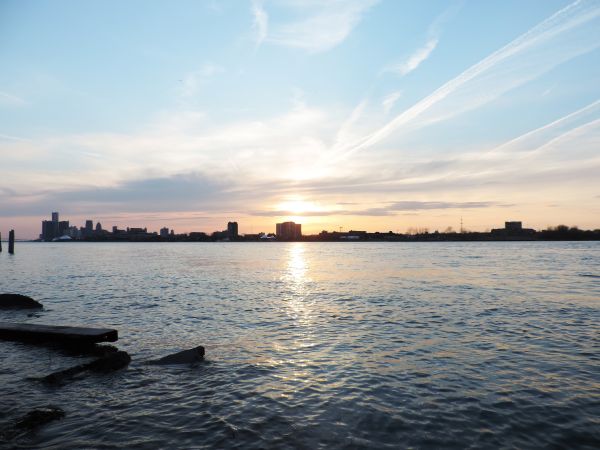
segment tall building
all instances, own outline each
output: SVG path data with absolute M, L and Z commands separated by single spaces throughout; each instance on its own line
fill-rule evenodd
M 54 230 L 54 224 L 53 222 L 48 220 L 44 220 L 43 222 L 42 220 L 42 231 L 40 237 L 41 240 L 46 241 L 50 241 L 55 237 L 56 237 Z
M 93 221 L 91 220 L 86 220 L 85 224 L 84 235 L 85 237 L 89 237 L 93 236 Z
M 62 221 L 58 222 L 58 233 L 56 237 L 61 237 L 67 235 L 69 235 L 69 221 Z
M 161 238 L 168 238 L 169 236 L 169 228 L 165 227 L 164 227 L 160 229 L 160 234 Z
M 302 235 L 301 230 L 301 224 L 297 224 L 293 222 L 285 222 L 276 224 L 276 235 L 278 239 L 285 240 L 295 240 L 301 238 Z
M 59 212 L 52 212 L 51 214 L 52 220 L 46 220 L 42 221 L 42 232 L 40 235 L 40 239 L 47 241 L 52 241 L 52 239 L 63 236 L 64 234 L 68 234 L 69 225 L 69 221 L 59 221 Z
M 236 222 L 228 222 L 227 227 L 227 237 L 230 239 L 236 239 L 238 236 L 238 223 Z

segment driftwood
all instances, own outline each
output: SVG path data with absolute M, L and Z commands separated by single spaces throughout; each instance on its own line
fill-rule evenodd
M 58 371 L 44 377 L 42 380 L 47 383 L 52 384 L 60 384 L 76 375 L 84 372 L 107 373 L 118 370 L 125 367 L 130 363 L 131 359 L 130 355 L 126 352 L 117 350 L 106 355 L 91 362 L 75 366 L 64 370 Z
M 173 354 L 169 355 L 157 360 L 148 361 L 147 364 L 160 365 L 183 364 L 190 364 L 204 360 L 205 350 L 203 346 L 199 346 L 192 349 L 186 350 Z

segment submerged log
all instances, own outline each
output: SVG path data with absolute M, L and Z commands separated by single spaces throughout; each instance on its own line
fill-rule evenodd
M 29 297 L 24 295 L 18 294 L 4 293 L 6 294 L 0 294 L 0 309 L 26 309 L 43 308 L 42 304 Z
M 147 364 L 160 365 L 183 364 L 190 364 L 204 360 L 205 350 L 204 346 L 199 346 L 192 349 L 186 350 L 170 355 L 164 357 L 157 360 L 148 361 Z
M 76 375 L 87 371 L 99 373 L 107 373 L 118 370 L 125 367 L 130 363 L 131 359 L 130 355 L 123 351 L 117 351 L 108 354 L 91 362 L 79 365 L 63 370 L 55 372 L 43 378 L 43 381 L 52 384 L 59 384 Z
M 49 342 L 58 342 L 72 344 L 91 344 L 99 342 L 114 342 L 118 340 L 118 334 L 117 330 L 111 329 L 89 328 L 61 326 L 54 326 L 24 323 L 25 324 L 5 323 L 0 323 L 0 339 L 22 341 L 46 344 Z

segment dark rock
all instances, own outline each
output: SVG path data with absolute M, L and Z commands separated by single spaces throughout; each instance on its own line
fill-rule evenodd
M 160 365 L 181 364 L 190 364 L 204 360 L 205 350 L 204 346 L 199 346 L 192 349 L 186 350 L 170 355 L 169 355 L 157 360 L 149 361 L 148 364 Z
M 46 406 L 48 407 L 34 409 L 18 420 L 15 425 L 15 429 L 22 430 L 33 430 L 54 420 L 62 419 L 65 415 L 63 410 L 59 408 L 51 406 Z
M 29 297 L 19 294 L 14 294 L 6 293 L 4 294 L 0 294 L 0 309 L 25 309 L 42 308 L 43 305 Z

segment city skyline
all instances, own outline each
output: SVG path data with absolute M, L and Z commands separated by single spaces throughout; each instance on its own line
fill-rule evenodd
M 153 242 L 238 241 L 336 241 L 376 240 L 385 241 L 451 241 L 456 240 L 469 241 L 504 240 L 598 240 L 600 236 L 600 229 L 586 230 L 561 224 L 540 230 L 524 227 L 522 221 L 504 221 L 504 228 L 493 228 L 482 232 L 465 229 L 461 220 L 460 228 L 456 230 L 451 227 L 441 230 L 430 230 L 426 228 L 409 229 L 406 233 L 395 232 L 391 230 L 360 230 L 356 229 L 322 230 L 318 233 L 302 233 L 302 224 L 289 221 L 275 224 L 275 232 L 263 231 L 256 233 L 240 233 L 238 221 L 227 221 L 226 229 L 212 231 L 200 230 L 180 233 L 166 226 L 157 231 L 153 231 L 147 227 L 128 227 L 121 229 L 115 225 L 108 229 L 92 219 L 86 219 L 84 226 L 71 225 L 69 220 L 60 220 L 60 212 L 51 212 L 51 220 L 42 220 L 42 228 L 37 241 L 54 242 L 83 241 L 140 241 Z
M 89 219 L 121 227 L 173 228 L 181 232 L 221 229 L 232 217 L 241 224 L 240 233 L 273 232 L 275 223 L 298 222 L 306 234 L 342 229 L 405 231 L 410 228 L 459 229 L 462 220 L 466 229 L 482 232 L 514 218 L 537 230 L 562 223 L 588 229 L 600 228 L 600 90 L 600 3 L 591 1 L 405 3 L 381 0 L 350 0 L 331 3 L 290 1 L 182 2 L 175 6 L 156 2 L 32 2 L 11 0 L 0 3 L 0 56 L 5 63 L 0 78 L 0 232 L 13 228 L 21 239 L 39 236 L 39 219 L 56 210 L 77 224 Z M 70 27 L 55 27 L 64 19 Z

